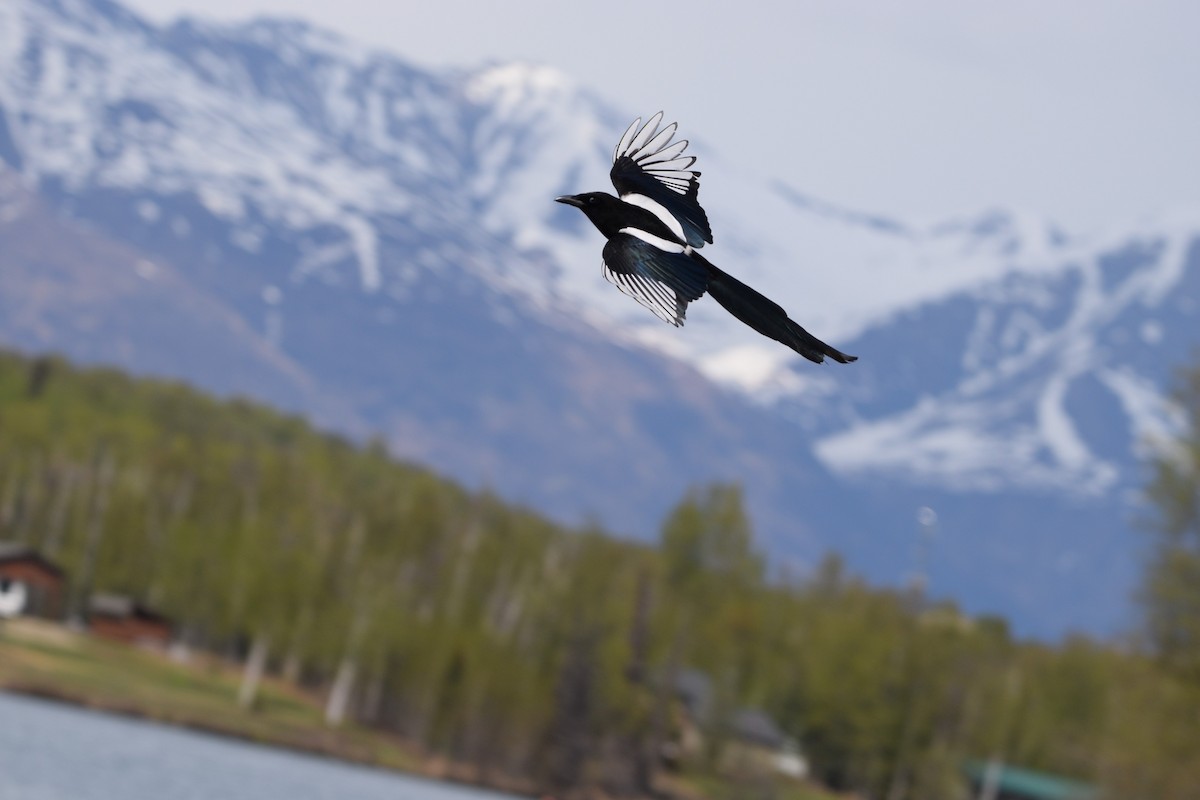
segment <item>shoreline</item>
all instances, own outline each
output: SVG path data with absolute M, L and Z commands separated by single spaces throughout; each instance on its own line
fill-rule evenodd
M 253 711 L 237 706 L 242 667 L 208 653 L 183 662 L 159 649 L 142 648 L 93 636 L 58 623 L 25 617 L 0 623 L 0 692 L 146 722 L 162 724 L 231 741 L 257 745 L 467 789 L 499 793 L 520 800 L 616 800 L 616 796 L 594 783 L 552 796 L 530 778 L 427 751 L 397 733 L 352 723 L 333 729 L 324 723 L 320 696 L 276 676 L 263 676 Z M 683 776 L 661 772 L 655 777 L 656 791 L 651 797 L 621 795 L 619 800 L 702 800 L 713 795 Z M 790 800 L 838 800 L 839 796 L 811 786 L 779 795 Z
M 259 745 L 464 787 L 499 792 L 518 798 L 544 798 L 533 781 L 495 769 L 481 770 L 477 766 L 430 752 L 392 732 L 352 724 L 332 729 L 323 724 L 319 697 L 274 677 L 262 681 L 257 710 L 247 711 L 235 705 L 241 669 L 216 657 L 183 664 L 161 651 L 135 647 L 98 638 L 52 621 L 26 617 L 0 621 L 0 691 L 113 715 L 167 725 L 230 740 Z M 603 799 L 603 794 L 584 788 L 568 797 Z
M 547 797 L 525 786 L 517 788 L 513 783 L 476 780 L 460 774 L 468 769 L 467 765 L 455 765 L 436 756 L 427 758 L 435 764 L 444 764 L 444 770 L 407 769 L 344 747 L 344 742 L 321 742 L 256 736 L 235 726 L 225 726 L 201 720 L 152 712 L 137 706 L 68 692 L 42 685 L 0 681 L 0 692 L 124 718 L 169 726 L 222 739 L 271 748 L 342 763 L 370 768 L 414 778 L 472 789 L 503 793 L 517 800 L 543 800 Z M 339 739 L 336 731 L 330 731 L 330 741 Z

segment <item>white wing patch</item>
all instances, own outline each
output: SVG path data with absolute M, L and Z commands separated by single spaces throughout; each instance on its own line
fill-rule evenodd
M 679 220 L 658 202 L 641 194 L 631 192 L 621 195 L 621 199 L 625 202 L 649 211 L 657 217 L 673 233 L 677 236 L 680 241 L 686 241 L 686 236 Z
M 674 242 L 669 241 L 639 229 L 631 227 L 621 228 L 619 232 L 633 236 L 665 252 L 679 254 L 690 251 L 691 247 Z

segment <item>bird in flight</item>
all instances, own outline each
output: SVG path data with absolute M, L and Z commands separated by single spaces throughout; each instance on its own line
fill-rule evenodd
M 673 141 L 677 127 L 675 122 L 659 130 L 663 116 L 661 111 L 643 124 L 640 117 L 631 124 L 615 147 L 610 177 L 619 197 L 600 191 L 558 197 L 555 201 L 578 207 L 607 239 L 602 253 L 604 277 L 667 323 L 682 326 L 688 304 L 707 293 L 735 317 L 762 335 L 780 342 L 812 361 L 820 364 L 827 357 L 844 364 L 858 360 L 817 339 L 790 318 L 782 307 L 712 264 L 697 251 L 713 239 L 707 216 L 698 201 L 699 172 L 690 169 L 696 157 L 683 155 L 688 140 Z

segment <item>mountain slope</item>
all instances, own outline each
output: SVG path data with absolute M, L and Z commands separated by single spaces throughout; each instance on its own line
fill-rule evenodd
M 596 232 L 554 195 L 604 187 L 611 146 L 630 118 L 551 68 L 505 63 L 471 71 L 430 72 L 297 22 L 266 20 L 233 27 L 192 20 L 158 29 L 107 0 L 11 0 L 0 6 L 0 153 L 40 223 L 3 228 L 13 254 L 0 285 L 0 339 L 189 378 L 217 390 L 250 392 L 348 431 L 380 430 L 397 451 L 568 519 L 597 517 L 621 532 L 648 536 L 685 486 L 702 480 L 741 480 L 764 538 L 775 555 L 810 564 L 831 546 L 873 579 L 897 582 L 916 567 L 914 510 L 932 504 L 942 517 L 942 532 L 929 556 L 933 591 L 952 594 L 972 609 L 1012 613 L 1020 630 L 1053 634 L 1072 626 L 1111 631 L 1127 610 L 1139 543 L 1127 530 L 1147 437 L 1168 435 L 1176 423 L 1163 393 L 1170 369 L 1200 339 L 1189 303 L 1197 296 L 1199 214 L 1142 222 L 1097 241 L 1074 240 L 1034 216 L 995 211 L 932 224 L 886 219 L 813 199 L 692 142 L 704 170 L 702 197 L 715 230 L 710 259 L 784 304 L 809 330 L 862 359 L 850 368 L 814 368 L 701 299 L 683 331 L 667 327 L 602 281 Z M 34 256 L 42 239 L 61 241 L 49 271 Z M 143 261 L 162 278 L 138 276 Z
M 203 292 L 234 312 L 281 356 L 303 366 L 326 394 L 387 435 L 398 451 L 568 517 L 592 514 L 625 531 L 649 530 L 689 484 L 706 479 L 739 477 L 766 485 L 804 485 L 818 469 L 800 433 L 761 417 L 746 400 L 712 385 L 687 366 L 575 320 L 575 308 L 510 290 L 512 282 L 557 271 L 542 254 L 520 251 L 509 238 L 463 224 L 477 212 L 458 186 L 477 165 L 466 145 L 479 112 L 463 99 L 467 82 L 419 74 L 390 57 L 350 54 L 303 26 L 269 22 L 229 31 L 187 23 L 156 32 L 108 4 L 59 8 L 28 3 L 6 8 L 13 30 L 23 25 L 32 45 L 9 57 L 4 102 L 16 148 L 16 166 L 64 213 L 87 220 L 153 259 L 176 265 Z M 780 471 L 770 467 L 785 448 L 804 455 Z M 56 138 L 78 144 L 69 162 L 55 152 Z M 167 371 L 207 379 L 181 362 Z M 421 118 L 401 124 L 408 107 Z
M 337 423 L 349 430 L 364 430 L 352 408 L 330 399 L 298 364 L 281 354 L 234 313 L 206 293 L 199 291 L 173 265 L 152 259 L 88 226 L 60 218 L 12 173 L 0 167 L 0 331 L 6 344 L 32 352 L 63 351 L 83 360 L 118 365 L 141 372 L 183 376 L 227 394 L 253 394 L 290 409 L 305 410 L 318 419 Z

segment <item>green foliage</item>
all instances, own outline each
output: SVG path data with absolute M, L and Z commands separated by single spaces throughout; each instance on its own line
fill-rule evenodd
M 1147 493 L 1155 512 L 1151 527 L 1155 536 L 1153 553 L 1141 591 L 1149 644 L 1161 661 L 1182 679 L 1200 686 L 1200 365 L 1179 374 L 1175 398 L 1184 411 L 1187 427 L 1184 437 L 1169 444 L 1155 464 L 1155 474 Z
M 360 446 L 314 430 L 301 420 L 240 400 L 218 401 L 180 385 L 0 352 L 0 537 L 38 546 L 95 589 L 128 593 L 173 616 L 190 645 L 243 655 L 252 640 L 269 645 L 268 667 L 315 687 L 340 686 L 347 713 L 488 771 L 541 775 L 548 785 L 602 784 L 613 794 L 645 791 L 660 748 L 687 724 L 671 686 L 684 669 L 700 669 L 712 683 L 701 751 L 684 762 L 710 779 L 723 770 L 736 735 L 729 724 L 738 708 L 763 708 L 800 744 L 821 783 L 869 797 L 934 800 L 964 796 L 960 768 L 967 758 L 993 758 L 1120 788 L 1120 796 L 1183 797 L 1200 780 L 1193 765 L 1200 762 L 1200 536 L 1196 441 L 1188 442 L 1193 461 L 1164 461 L 1151 494 L 1162 510 L 1162 546 L 1144 591 L 1155 660 L 1115 646 L 1074 639 L 1054 647 L 1013 641 L 1002 619 L 971 619 L 912 593 L 875 590 L 854 579 L 831 556 L 806 581 L 768 579 L 738 487 L 719 484 L 690 491 L 667 517 L 655 548 L 615 539 L 594 528 L 572 530 L 389 457 L 378 442 Z M 761 796 L 785 797 L 803 790 L 756 778 L 729 784 L 733 796 L 751 784 Z

